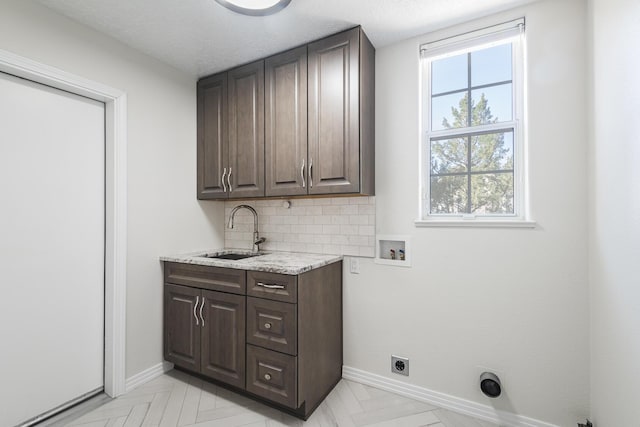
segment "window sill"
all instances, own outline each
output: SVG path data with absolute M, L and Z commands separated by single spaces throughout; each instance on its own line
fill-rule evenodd
M 527 220 L 509 220 L 475 219 L 471 220 L 459 219 L 430 219 L 426 220 L 415 220 L 414 223 L 416 227 L 440 227 L 463 228 L 534 228 L 538 225 L 535 221 Z

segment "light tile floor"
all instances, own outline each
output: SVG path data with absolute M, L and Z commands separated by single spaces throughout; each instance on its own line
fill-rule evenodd
M 53 427 L 73 426 L 82 427 L 117 427 L 150 426 L 167 427 L 186 426 L 209 427 L 231 427 L 235 426 L 258 427 L 291 426 L 318 427 L 352 427 L 365 426 L 388 427 L 496 427 L 493 424 L 448 411 L 431 405 L 347 380 L 342 380 L 306 422 L 293 417 L 255 401 L 179 371 L 171 371 L 116 399 L 98 399 L 88 405 L 88 410 L 71 411 L 46 422 L 42 426 Z

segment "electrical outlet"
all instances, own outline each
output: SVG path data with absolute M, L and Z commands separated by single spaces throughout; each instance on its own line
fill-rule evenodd
M 350 257 L 350 273 L 353 274 L 359 274 L 360 272 L 360 268 L 359 259 L 357 258 L 352 257 L 351 259 Z
M 391 358 L 391 372 L 394 373 L 406 376 L 409 376 L 409 360 L 408 358 L 392 355 Z

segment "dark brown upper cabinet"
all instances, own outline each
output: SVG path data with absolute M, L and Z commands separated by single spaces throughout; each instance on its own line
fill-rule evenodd
M 360 27 L 308 44 L 308 106 L 309 194 L 355 193 L 369 195 L 374 195 L 374 151 L 375 135 L 374 130 L 375 50 Z
M 264 60 L 256 62 L 202 79 L 198 83 L 198 199 L 248 198 L 264 196 Z
M 266 196 L 287 196 L 307 194 L 307 48 L 303 46 L 265 59 L 265 154 Z
M 208 77 L 199 81 L 197 89 L 197 194 L 199 199 L 215 199 L 228 197 L 226 178 L 229 165 L 227 106 L 228 93 L 227 72 Z
M 271 197 L 346 194 L 374 195 L 375 191 L 375 147 L 374 116 L 375 50 L 361 28 L 357 27 L 298 48 L 198 81 L 198 198 L 203 199 Z
M 256 62 L 228 71 L 229 99 L 229 166 L 227 182 L 230 198 L 260 197 L 265 195 L 264 178 L 264 60 Z

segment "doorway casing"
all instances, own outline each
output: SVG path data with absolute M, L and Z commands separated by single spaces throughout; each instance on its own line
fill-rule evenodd
M 105 393 L 113 398 L 125 393 L 126 291 L 127 181 L 127 98 L 124 92 L 61 70 L 0 49 L 0 71 L 105 103 L 105 332 L 104 385 Z

